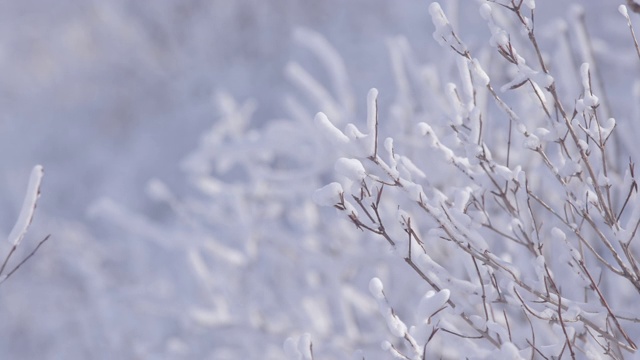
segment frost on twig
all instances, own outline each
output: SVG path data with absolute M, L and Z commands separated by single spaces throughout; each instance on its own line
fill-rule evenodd
M 8 238 L 11 247 L 0 268 L 0 283 L 5 281 L 39 250 L 40 246 L 49 239 L 49 235 L 40 241 L 33 250 L 16 265 L 12 269 L 7 271 L 7 265 L 26 235 L 29 228 L 32 222 L 40 193 L 41 182 L 45 171 L 41 165 L 37 165 L 32 169 L 26 193 L 20 213 L 16 222 Z
M 8 239 L 13 246 L 18 246 L 23 239 L 33 219 L 38 199 L 40 195 L 40 189 L 42 178 L 44 174 L 43 166 L 38 165 L 33 168 L 31 173 L 26 194 L 23 203 L 18 219 L 11 232 Z
M 640 61 L 640 47 L 637 40 L 635 32 L 628 13 L 626 5 L 620 5 L 618 9 L 621 14 L 627 20 L 627 24 L 630 30 L 631 36 L 634 43 L 635 49 Z M 628 0 L 629 6 L 634 12 L 640 13 L 640 3 L 637 3 L 632 0 Z

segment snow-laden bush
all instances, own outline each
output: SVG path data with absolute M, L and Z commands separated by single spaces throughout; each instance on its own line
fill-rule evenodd
M 640 283 L 635 239 L 640 219 L 640 209 L 634 167 L 638 92 L 626 95 L 636 114 L 620 113 L 609 105 L 579 9 L 574 11 L 571 27 L 559 26 L 555 41 L 541 45 L 534 30 L 534 1 L 499 1 L 483 3 L 480 13 L 489 25 L 489 46 L 474 50 L 455 32 L 437 2 L 428 7 L 435 27 L 434 37 L 443 47 L 438 65 L 419 63 L 403 37 L 388 42 L 398 95 L 388 109 L 378 107 L 378 90 L 372 89 L 366 97 L 366 119 L 360 120 L 346 69 L 339 56 L 321 36 L 303 29 L 294 34 L 297 41 L 316 55 L 327 71 L 327 81 L 320 81 L 298 63 L 289 63 L 285 72 L 298 91 L 284 100 L 290 119 L 252 123 L 256 106 L 251 102 L 239 103 L 222 93 L 217 98 L 221 116 L 183 165 L 195 193 L 179 197 L 158 179 L 150 182 L 149 195 L 171 207 L 178 219 L 159 224 L 134 215 L 106 200 L 93 209 L 149 241 L 144 254 L 171 266 L 160 267 L 135 299 L 134 305 L 154 314 L 159 324 L 143 336 L 126 339 L 139 356 L 160 353 L 169 358 L 276 359 L 344 358 L 353 352 L 356 359 L 493 358 L 623 358 L 636 351 L 640 313 L 636 308 Z
M 575 44 L 566 43 L 566 32 L 559 33 L 557 48 L 582 53 L 581 65 L 574 65 L 573 59 L 550 57 L 541 47 L 535 34 L 535 1 L 502 0 L 484 3 L 479 12 L 490 28 L 492 53 L 472 51 L 455 31 L 437 2 L 428 7 L 435 28 L 434 37 L 445 49 L 458 70 L 457 79 L 444 79 L 408 66 L 398 72 L 401 95 L 388 117 L 379 115 L 376 89 L 369 91 L 366 127 L 362 130 L 351 123 L 341 132 L 323 112 L 315 116 L 318 127 L 343 153 L 335 168 L 338 179 L 315 192 L 318 204 L 335 206 L 356 228 L 382 237 L 431 289 L 414 306 L 406 324 L 393 308 L 408 305 L 390 302 L 379 278 L 371 280 L 370 288 L 393 337 L 382 346 L 397 358 L 574 358 L 625 357 L 637 350 L 640 284 L 637 233 L 640 222 L 640 210 L 634 166 L 634 125 L 625 126 L 622 135 L 613 116 L 626 117 L 605 104 L 601 74 L 595 73 L 590 41 L 579 32 Z M 637 94 L 628 94 L 628 102 L 638 104 Z M 630 24 L 625 6 L 619 8 Z

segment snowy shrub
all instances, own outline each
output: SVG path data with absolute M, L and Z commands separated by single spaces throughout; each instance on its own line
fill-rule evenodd
M 341 158 L 336 160 L 337 180 L 315 192 L 318 205 L 334 205 L 357 229 L 385 238 L 392 250 L 431 288 L 421 300 L 417 299 L 409 317 L 399 316 L 394 307 L 409 305 L 390 302 L 379 278 L 372 279 L 369 287 L 389 328 L 390 339 L 382 345 L 392 356 L 403 359 L 444 358 L 623 358 L 637 350 L 639 312 L 637 306 L 640 284 L 637 232 L 640 222 L 640 205 L 633 161 L 636 125 L 628 124 L 620 135 L 613 109 L 605 102 L 602 74 L 594 72 L 592 46 L 575 10 L 576 41 L 567 43 L 567 29 L 562 29 L 551 55 L 543 50 L 536 37 L 534 17 L 535 1 L 487 1 L 479 10 L 489 29 L 491 50 L 472 51 L 458 35 L 437 2 L 428 7 L 435 28 L 434 37 L 455 65 L 456 78 L 446 71 L 412 66 L 406 51 L 395 57 L 400 94 L 388 116 L 381 116 L 376 101 L 378 90 L 368 92 L 366 125 L 361 129 L 351 123 L 341 132 L 323 112 L 315 116 L 318 129 L 340 149 Z M 580 66 L 571 58 L 556 56 L 560 51 L 581 53 Z M 628 95 L 628 102 L 638 104 L 637 94 Z M 619 8 L 631 28 L 626 7 Z
M 579 8 L 575 9 L 570 25 L 558 26 L 559 36 L 543 46 L 538 40 L 534 20 L 535 1 L 486 1 L 479 12 L 488 25 L 488 46 L 467 46 L 435 2 L 427 8 L 435 27 L 434 38 L 442 47 L 438 64 L 420 64 L 405 38 L 393 38 L 387 43 L 398 94 L 387 110 L 378 105 L 379 90 L 371 89 L 366 97 L 366 115 L 360 119 L 346 68 L 336 51 L 318 34 L 301 29 L 293 37 L 314 55 L 327 73 L 321 78 L 292 61 L 285 70 L 297 93 L 284 99 L 289 119 L 251 122 L 259 113 L 251 101 L 240 103 L 221 93 L 216 97 L 220 116 L 182 165 L 194 193 L 179 196 L 160 180 L 150 181 L 149 196 L 172 209 L 176 221 L 153 222 L 105 200 L 92 209 L 148 241 L 145 256 L 166 261 L 136 298 L 136 305 L 169 320 L 141 337 L 128 339 L 138 355 L 161 353 L 168 358 L 279 359 L 345 358 L 345 354 L 358 359 L 495 358 L 623 358 L 635 352 L 640 314 L 636 308 L 640 283 L 635 238 L 640 221 L 640 205 L 634 167 L 637 108 L 640 85 L 626 100 L 636 114 L 620 113 L 609 102 Z

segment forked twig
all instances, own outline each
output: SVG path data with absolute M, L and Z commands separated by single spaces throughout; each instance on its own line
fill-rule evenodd
M 5 276 L 1 279 L 0 280 L 0 284 L 7 280 L 10 276 L 14 274 L 21 266 L 29 260 L 50 237 L 50 235 L 47 235 L 46 237 L 41 240 L 40 241 L 34 249 L 24 258 Z M 5 260 L 5 264 L 3 264 L 3 268 L 9 258 L 9 256 Z

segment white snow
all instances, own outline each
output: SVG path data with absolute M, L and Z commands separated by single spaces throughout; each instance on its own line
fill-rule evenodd
M 509 43 L 509 37 L 507 32 L 497 25 L 493 17 L 491 6 L 487 3 L 483 3 L 480 8 L 480 12 L 482 16 L 487 22 L 492 35 L 491 34 L 490 42 L 491 46 L 498 47 L 502 47 L 507 48 Z
M 375 87 L 369 90 L 367 97 L 367 127 L 370 134 L 374 134 L 376 130 L 377 116 L 378 109 L 377 104 L 378 91 Z
M 422 122 L 417 125 L 417 128 L 421 135 L 424 136 L 429 135 L 433 133 L 433 131 L 430 125 L 426 123 Z
M 487 321 L 486 324 L 487 329 L 498 334 L 499 334 L 500 337 L 504 339 L 508 339 L 509 337 L 509 331 L 504 325 L 497 323 L 493 321 Z
M 582 81 L 583 89 L 584 87 L 583 103 L 585 107 L 596 107 L 599 103 L 598 97 L 592 94 L 591 81 L 591 76 L 588 63 L 583 63 L 580 68 L 580 72 Z
M 489 85 L 490 81 L 490 79 L 488 75 L 483 69 L 477 58 L 474 58 L 471 62 L 471 67 L 470 67 L 474 74 L 474 82 L 479 85 L 481 86 L 485 86 Z
M 566 234 L 560 229 L 556 227 L 554 227 L 551 229 L 551 233 L 555 239 L 560 240 L 566 240 Z
M 456 59 L 456 63 L 458 70 L 461 85 L 462 93 L 462 103 L 469 102 L 473 98 L 474 88 L 473 83 L 471 78 L 472 74 L 469 68 L 469 60 L 466 58 L 459 55 Z
M 525 138 L 524 145 L 524 147 L 531 150 L 535 150 L 541 147 L 541 142 L 539 138 L 535 135 L 531 134 Z
M 463 122 L 463 120 L 466 116 L 466 110 L 460 100 L 456 85 L 453 83 L 447 83 L 445 87 L 445 93 L 449 102 L 453 108 L 452 110 L 453 116 L 453 124 L 457 126 L 461 125 Z
M 492 12 L 491 6 L 488 3 L 484 2 L 480 7 L 480 13 L 483 19 L 488 20 L 490 19 Z
M 319 111 L 315 117 L 315 123 L 318 127 L 320 131 L 324 133 L 327 138 L 335 145 L 347 145 L 350 141 L 349 139 L 344 133 L 334 126 L 325 114 Z
M 628 14 L 627 7 L 625 5 L 621 5 L 618 7 L 618 11 L 628 20 L 629 20 L 629 16 Z
M 453 34 L 453 29 L 442 9 L 438 2 L 432 2 L 429 7 L 429 12 L 432 18 L 432 22 L 435 26 L 435 30 L 433 34 L 433 38 L 442 46 L 447 46 L 447 41 L 452 40 Z
M 508 168 L 505 166 L 499 165 L 495 165 L 494 171 L 503 179 L 509 181 L 513 180 L 514 176 L 512 171 Z
M 403 187 L 407 192 L 409 196 L 409 197 L 412 201 L 419 202 L 426 199 L 426 197 L 424 193 L 423 187 L 419 184 L 402 179 L 401 184 Z
M 369 90 L 367 97 L 367 129 L 368 133 L 366 137 L 365 154 L 367 156 L 371 156 L 375 153 L 377 137 L 378 107 L 377 99 L 378 95 L 378 91 L 375 87 Z
M 301 354 L 303 359 L 306 360 L 311 360 L 313 359 L 311 351 L 311 336 L 309 333 L 305 333 L 300 337 L 298 345 L 298 350 Z
M 382 282 L 379 278 L 375 277 L 370 280 L 369 285 L 369 290 L 372 295 L 378 300 L 380 300 L 384 299 L 383 286 Z
M 32 170 L 29 180 L 26 193 L 19 216 L 8 237 L 8 241 L 15 246 L 19 245 L 24 238 L 29 227 L 32 222 L 38 199 L 40 195 L 40 190 L 42 178 L 44 174 L 44 168 L 40 165 L 36 165 Z
M 513 343 L 509 342 L 504 342 L 498 351 L 493 352 L 491 357 L 496 359 L 511 360 L 519 360 L 524 359 L 520 354 L 518 349 Z
M 355 182 L 359 182 L 365 179 L 367 175 L 366 171 L 364 167 L 360 161 L 356 159 L 345 158 L 341 158 L 336 161 L 335 168 L 336 172 Z
M 394 154 L 393 147 L 393 138 L 392 138 L 389 137 L 384 140 L 384 147 L 387 152 L 390 156 L 392 159 Z
M 419 307 L 419 312 L 420 316 L 425 317 L 430 317 L 437 312 L 441 310 L 442 307 L 446 305 L 449 298 L 451 294 L 448 289 L 444 289 L 437 292 L 433 291 L 430 291 L 421 299 Z
M 289 360 L 299 360 L 301 359 L 301 355 L 298 349 L 298 341 L 295 337 L 290 337 L 285 340 L 283 347 L 285 354 Z
M 391 333 L 395 336 L 401 338 L 407 333 L 407 328 L 405 324 L 391 311 L 391 308 L 387 308 L 385 312 L 382 315 L 386 317 L 387 325 Z
M 344 192 L 340 183 L 333 182 L 317 190 L 313 194 L 313 199 L 315 203 L 321 206 L 332 206 L 340 202 L 340 195 Z
M 415 176 L 419 178 L 424 178 L 427 176 L 426 175 L 419 167 L 415 165 L 411 159 L 405 156 L 400 156 L 399 159 L 399 163 L 413 176 Z

